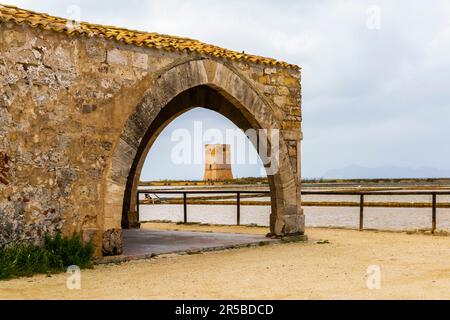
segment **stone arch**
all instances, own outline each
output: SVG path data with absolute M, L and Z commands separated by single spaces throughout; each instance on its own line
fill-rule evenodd
M 208 59 L 199 59 L 178 64 L 160 74 L 155 80 L 125 124 L 120 137 L 114 149 L 107 177 L 105 191 L 104 214 L 102 226 L 104 231 L 123 228 L 131 223 L 127 211 L 132 212 L 136 202 L 135 192 L 142 167 L 148 152 L 159 133 L 175 118 L 194 107 L 204 107 L 218 112 L 228 118 L 240 128 L 245 130 L 249 128 L 260 129 L 281 129 L 281 120 L 276 108 L 251 82 L 227 65 Z M 280 152 L 278 173 L 269 176 L 272 204 L 272 212 L 270 220 L 271 234 L 279 236 L 304 234 L 304 219 L 300 206 L 299 178 L 289 159 L 287 143 L 280 133 Z

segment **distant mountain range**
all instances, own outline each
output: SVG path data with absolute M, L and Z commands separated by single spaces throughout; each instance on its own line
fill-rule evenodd
M 385 166 L 374 168 L 367 167 L 356 165 L 352 165 L 346 167 L 329 170 L 324 174 L 323 178 L 328 179 L 356 179 L 361 178 L 366 179 L 389 178 L 389 179 L 404 178 L 450 178 L 450 170 L 444 170 L 431 167 L 422 167 L 416 168 L 393 166 Z

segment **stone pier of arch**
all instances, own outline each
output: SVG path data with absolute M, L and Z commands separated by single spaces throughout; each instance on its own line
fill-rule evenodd
M 135 226 L 136 189 L 145 157 L 158 135 L 173 119 L 195 107 L 204 107 L 218 112 L 231 120 L 241 129 L 277 129 L 280 133 L 278 172 L 269 175 L 272 204 L 270 233 L 279 237 L 303 235 L 305 221 L 301 205 L 300 181 L 301 111 L 300 67 L 272 59 L 231 51 L 194 40 L 82 23 L 74 26 L 65 20 L 0 4 L 0 245 L 25 239 L 40 243 L 45 234 L 60 232 L 68 236 L 81 232 L 84 241 L 96 243 L 97 255 L 121 254 L 121 229 Z

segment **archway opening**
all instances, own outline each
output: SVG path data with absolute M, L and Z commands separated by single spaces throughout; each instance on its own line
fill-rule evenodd
M 226 118 L 218 113 L 202 108 L 194 108 L 173 120 L 161 133 L 149 151 L 141 172 L 139 189 L 143 192 L 154 190 L 175 191 L 180 193 L 153 193 L 140 194 L 139 222 L 160 221 L 184 222 L 182 192 L 197 192 L 187 194 L 188 211 L 187 222 L 217 225 L 256 225 L 270 227 L 270 201 L 269 186 L 265 168 L 254 145 L 250 140 L 258 132 L 251 130 L 245 133 Z M 231 191 L 242 191 L 239 195 L 239 208 L 237 208 L 237 194 Z M 262 193 L 245 193 L 251 190 Z
M 230 163 L 232 168 L 233 179 L 240 179 L 249 177 L 262 178 L 267 178 L 263 164 L 254 146 L 244 132 L 228 119 L 217 112 L 200 107 L 189 110 L 172 121 L 159 135 L 150 149 L 146 157 L 141 174 L 140 182 L 154 182 L 159 185 L 163 185 L 164 181 L 203 182 L 205 167 L 212 169 L 214 165 L 206 160 L 207 145 L 222 146 L 221 151 L 217 148 L 211 148 L 209 155 L 222 161 L 224 165 Z
M 290 237 L 301 238 L 304 234 L 304 216 L 301 207 L 300 176 L 300 144 L 302 137 L 298 108 L 293 105 L 288 108 L 279 105 L 274 97 L 265 92 L 266 85 L 253 81 L 249 75 L 231 65 L 207 59 L 196 59 L 177 63 L 169 66 L 154 78 L 150 79 L 151 85 L 122 126 L 121 134 L 115 145 L 103 187 L 104 195 L 102 215 L 98 217 L 99 228 L 103 233 L 103 254 L 108 255 L 121 251 L 122 229 L 132 227 L 138 224 L 136 209 L 139 180 L 146 156 L 149 150 L 163 129 L 176 117 L 196 107 L 202 107 L 218 112 L 230 120 L 238 127 L 245 131 L 249 129 L 262 129 L 275 134 L 267 134 L 261 140 L 266 142 L 266 151 L 276 149 L 275 156 L 266 168 L 270 187 L 270 235 L 279 238 Z M 298 100 L 298 94 L 292 92 L 293 100 L 286 98 L 286 106 Z M 291 81 L 284 84 L 290 85 Z
M 207 144 L 230 144 L 231 151 L 232 170 L 235 178 L 241 178 L 248 177 L 257 178 L 255 189 L 264 189 L 272 191 L 270 195 L 266 195 L 266 199 L 257 199 L 262 203 L 257 206 L 261 211 L 263 200 L 269 207 L 264 214 L 260 215 L 260 219 L 265 216 L 267 221 L 262 225 L 271 225 L 269 217 L 271 213 L 276 211 L 274 175 L 267 175 L 263 164 L 272 165 L 266 160 L 270 146 L 265 132 L 252 116 L 244 109 L 238 107 L 217 90 L 208 86 L 199 86 L 181 93 L 162 109 L 145 134 L 140 144 L 128 177 L 123 206 L 122 223 L 122 229 L 138 228 L 141 220 L 149 220 L 148 216 L 142 215 L 138 217 L 137 210 L 138 198 L 137 191 L 141 187 L 141 181 L 183 180 L 200 182 L 204 178 L 205 166 L 205 148 Z M 265 156 L 263 162 L 257 150 Z M 153 217 L 151 220 L 158 220 L 158 217 Z M 226 183 L 232 184 L 233 180 Z

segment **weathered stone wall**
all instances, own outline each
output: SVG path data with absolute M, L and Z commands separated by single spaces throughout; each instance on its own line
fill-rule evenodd
M 300 123 L 301 117 L 300 104 L 301 100 L 300 71 L 236 61 L 231 62 L 200 55 L 138 47 L 96 37 L 90 38 L 63 34 L 8 22 L 0 24 L 0 244 L 21 239 L 32 239 L 39 242 L 45 233 L 61 231 L 68 235 L 82 230 L 85 239 L 101 243 L 104 232 L 111 229 L 111 223 L 105 224 L 105 216 L 111 208 L 107 204 L 110 195 L 109 180 L 114 169 L 112 157 L 117 148 L 126 123 L 140 104 L 147 91 L 152 89 L 162 75 L 174 66 L 198 59 L 227 65 L 251 86 L 274 107 L 274 115 L 280 125 L 288 152 L 291 168 L 284 168 L 298 177 L 301 133 Z M 291 194 L 300 214 L 300 179 L 294 179 L 296 193 Z M 120 219 L 114 226 L 120 229 Z M 282 203 L 288 199 L 277 199 Z

